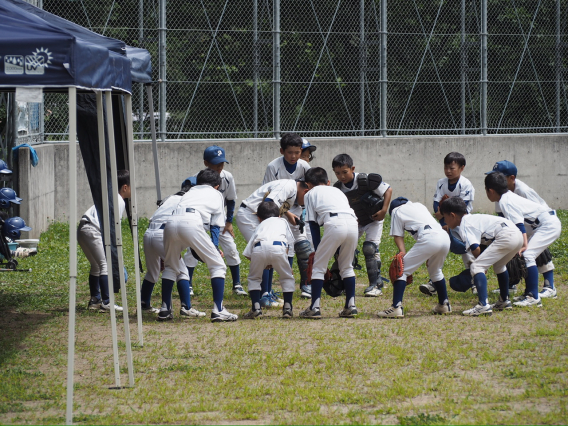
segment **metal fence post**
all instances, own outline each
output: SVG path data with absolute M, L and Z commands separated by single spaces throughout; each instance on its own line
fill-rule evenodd
M 466 0 L 462 0 L 461 3 L 461 134 L 465 135 L 466 119 L 465 105 L 466 97 L 466 30 Z
M 365 136 L 365 92 L 366 70 L 366 53 L 365 30 L 365 0 L 360 0 L 360 71 L 360 128 L 361 136 Z
M 556 73 L 556 131 L 560 133 L 561 113 L 561 89 L 562 67 L 561 42 L 561 0 L 557 0 L 556 15 Z
M 483 135 L 487 135 L 487 83 L 488 85 L 487 76 L 487 25 L 487 0 L 482 0 L 481 3 L 481 71 L 481 130 Z
M 258 29 L 258 0 L 254 0 L 253 5 L 253 119 L 254 137 L 258 139 L 258 88 L 259 62 Z
M 381 65 L 380 77 L 381 83 L 381 92 L 380 125 L 382 138 L 387 136 L 387 61 L 387 0 L 382 0 L 381 3 L 381 54 Z
M 166 141 L 166 64 L 166 0 L 160 0 L 159 33 L 159 96 L 160 128 L 159 132 L 161 141 Z
M 280 67 L 280 0 L 274 0 L 273 3 L 273 76 L 273 135 L 275 139 L 280 139 L 280 87 L 281 83 L 280 78 L 281 78 Z

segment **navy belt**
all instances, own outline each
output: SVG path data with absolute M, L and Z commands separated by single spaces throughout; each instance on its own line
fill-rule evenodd
M 247 206 L 243 201 L 240 206 L 240 207 L 247 208 Z
M 286 246 L 286 243 L 284 242 L 278 241 L 274 241 L 272 245 L 275 245 Z M 258 242 L 254 245 L 254 247 L 258 247 L 261 246 L 261 242 L 260 241 Z
M 535 225 L 539 225 L 540 224 L 540 220 L 539 222 L 538 217 L 534 222 Z M 555 215 L 555 211 L 552 210 L 552 211 L 547 212 L 550 214 L 548 215 Z
M 193 208 L 186 208 L 186 212 L 189 213 L 194 213 L 195 211 L 195 209 Z
M 160 227 L 159 229 L 165 229 L 166 225 L 166 223 L 163 223 Z

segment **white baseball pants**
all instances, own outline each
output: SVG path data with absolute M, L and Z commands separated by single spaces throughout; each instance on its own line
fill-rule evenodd
M 226 267 L 220 254 L 203 228 L 203 224 L 199 213 L 195 212 L 181 215 L 173 215 L 171 219 L 167 222 L 164 231 L 165 263 L 165 269 L 162 275 L 163 279 L 175 280 L 186 268 L 184 261 L 180 257 L 182 251 L 187 247 L 192 248 L 206 264 L 210 272 L 211 278 L 225 278 L 226 271 Z
M 532 235 L 528 242 L 528 247 L 523 254 L 527 267 L 536 266 L 536 258 L 549 246 L 558 239 L 561 233 L 561 223 L 556 215 L 550 215 L 548 211 L 539 216 L 540 225 L 534 230 Z
M 164 244 L 164 230 L 157 226 L 150 225 L 150 226 L 145 233 L 143 239 L 146 268 L 146 273 L 144 280 L 155 283 L 159 280 L 161 265 L 160 259 L 164 259 L 165 262 L 166 254 Z M 188 280 L 187 270 L 184 268 L 177 277 L 176 281 L 184 280 Z
M 441 281 L 444 277 L 442 269 L 450 247 L 450 238 L 446 231 L 442 230 L 436 230 L 428 229 L 421 231 L 418 238 L 412 248 L 404 255 L 404 271 L 403 275 L 400 279 L 406 281 L 408 276 L 414 273 L 424 262 L 428 261 L 427 267 L 430 279 L 434 282 Z
M 347 278 L 355 276 L 352 263 L 353 261 L 353 254 L 357 246 L 358 240 L 358 227 L 357 220 L 349 214 L 338 214 L 337 216 L 329 217 L 324 224 L 324 233 L 318 248 L 315 253 L 312 275 L 312 279 L 323 280 L 330 260 L 334 255 L 338 247 L 340 247 L 338 259 L 338 264 L 341 278 Z
M 550 262 L 545 265 L 539 266 L 537 271 L 541 274 L 543 274 L 549 271 L 551 271 L 555 269 L 554 265 L 552 259 Z M 531 240 L 534 235 L 536 230 L 531 227 L 532 226 L 527 226 L 526 229 L 527 235 L 529 242 L 529 244 Z M 536 257 L 535 259 L 535 264 L 536 262 Z
M 295 289 L 295 280 L 288 260 L 287 243 L 284 242 L 285 245 L 274 245 L 272 241 L 262 241 L 260 246 L 253 247 L 249 269 L 248 282 L 248 287 L 249 291 L 254 290 L 261 290 L 261 283 L 264 270 L 270 265 L 278 272 L 281 286 L 283 292 L 293 292 Z
M 492 265 L 494 270 L 495 274 L 500 274 L 506 271 L 506 265 L 519 251 L 523 244 L 523 239 L 522 234 L 517 227 L 503 227 L 496 236 L 494 241 L 471 263 L 470 270 L 472 277 L 479 273 L 485 273 Z
M 81 220 L 77 232 L 77 241 L 83 251 L 91 266 L 90 275 L 97 276 L 108 275 L 106 257 L 102 237 L 100 230 L 89 222 Z
M 240 207 L 236 216 L 236 221 L 240 231 L 244 238 L 247 243 L 249 242 L 253 235 L 256 228 L 260 223 L 256 214 L 251 210 L 247 207 Z
M 237 247 L 234 239 L 229 232 L 223 234 L 224 228 L 225 227 L 221 227 L 219 235 L 219 244 L 224 254 L 227 265 L 232 266 L 240 265 L 241 261 Z M 187 267 L 196 267 L 198 263 L 197 259 L 193 256 L 189 248 L 184 256 L 184 261 Z

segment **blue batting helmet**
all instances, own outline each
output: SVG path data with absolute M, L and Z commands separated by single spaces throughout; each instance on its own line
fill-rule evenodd
M 11 239 L 14 240 L 20 239 L 21 235 L 21 231 L 29 231 L 33 228 L 26 226 L 25 222 L 22 218 L 18 217 L 13 217 L 6 220 L 2 228 L 2 235 Z
M 6 209 L 10 207 L 10 203 L 19 204 L 22 200 L 21 198 L 17 197 L 17 195 L 15 191 L 11 188 L 6 187 L 4 188 L 0 188 L 0 208 L 2 208 Z
M 12 171 L 9 169 L 7 164 L 2 160 L 0 160 L 0 174 L 12 174 Z

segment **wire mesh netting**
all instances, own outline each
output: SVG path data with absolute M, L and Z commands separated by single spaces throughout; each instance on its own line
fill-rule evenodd
M 104 35 L 150 50 L 153 63 L 154 114 L 160 139 L 272 137 L 291 130 L 306 136 L 375 136 L 567 132 L 568 128 L 568 37 L 567 32 L 568 0 L 388 0 L 275 0 L 169 0 L 43 0 L 43 8 Z M 66 99 L 50 93 L 45 98 L 45 134 L 47 140 L 66 139 Z M 150 118 L 146 91 L 136 83 L 133 90 L 134 138 L 150 139 Z M 486 42 L 487 67 L 482 60 Z

